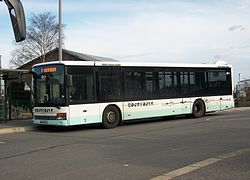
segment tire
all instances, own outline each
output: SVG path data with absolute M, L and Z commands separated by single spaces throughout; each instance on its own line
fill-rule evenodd
M 102 124 L 104 128 L 108 128 L 106 129 L 117 127 L 120 122 L 121 117 L 120 114 L 119 110 L 114 106 L 110 106 L 106 107 L 103 113 L 102 118 Z
M 193 117 L 197 118 L 201 117 L 205 115 L 205 105 L 203 101 L 201 100 L 196 100 L 193 105 L 193 109 L 192 112 Z

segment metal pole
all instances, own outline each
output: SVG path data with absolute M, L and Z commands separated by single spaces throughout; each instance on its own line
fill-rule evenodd
M 2 82 L 1 73 L 0 75 L 0 96 L 3 96 L 2 95 Z M 1 65 L 1 54 L 0 57 L 0 70 L 2 68 Z M 3 97 L 0 97 L 1 98 Z
M 4 97 L 4 102 L 5 106 L 4 104 L 5 108 L 5 121 L 7 121 L 8 115 L 8 109 L 7 104 L 8 106 L 7 102 L 8 100 L 7 99 L 8 95 L 7 94 L 7 80 L 4 80 L 4 90 L 5 96 L 4 94 L 5 99 Z
M 11 102 L 12 100 L 11 93 L 11 82 L 9 82 L 8 85 L 8 98 L 9 112 L 8 110 L 9 114 L 9 119 L 7 120 L 11 120 L 12 119 L 11 115 L 12 117 L 11 104 L 12 106 Z
M 2 98 L 2 74 L 0 73 L 0 100 L 1 100 L 1 103 L 2 103 L 3 98 Z M 0 55 L 0 69 L 1 69 L 1 55 Z M 3 108 L 3 105 L 2 104 L 0 104 L 0 108 Z M 4 120 L 6 120 L 6 118 L 5 118 L 5 113 L 4 113 Z M 3 109 L 1 113 L 3 113 Z M 5 111 L 4 111 L 5 112 Z
M 62 4 L 61 0 L 59 0 L 59 62 L 62 62 Z

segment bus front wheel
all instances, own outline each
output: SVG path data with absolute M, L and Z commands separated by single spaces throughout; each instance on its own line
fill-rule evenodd
M 120 114 L 118 109 L 114 106 L 110 106 L 106 107 L 103 113 L 102 119 L 102 123 L 103 127 L 109 129 L 109 128 L 113 128 L 117 126 L 118 126 L 118 125 L 120 121 Z
M 201 100 L 196 100 L 193 105 L 193 111 L 192 113 L 193 117 L 197 118 L 201 117 L 205 115 L 205 105 L 203 101 Z

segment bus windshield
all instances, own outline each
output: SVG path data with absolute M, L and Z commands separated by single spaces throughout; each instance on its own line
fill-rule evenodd
M 33 80 L 34 98 L 35 106 L 51 106 L 55 107 L 64 106 L 66 102 L 65 94 L 64 77 L 64 66 L 62 65 L 48 65 L 44 66 L 34 67 L 33 70 L 34 73 Z

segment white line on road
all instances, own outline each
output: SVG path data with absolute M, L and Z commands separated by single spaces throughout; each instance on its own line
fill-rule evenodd
M 217 156 L 216 157 L 207 159 L 203 161 L 198 162 L 187 166 L 161 175 L 151 179 L 152 180 L 169 180 L 182 175 L 189 173 L 193 171 L 204 167 L 215 163 L 219 161 L 223 160 L 237 156 L 241 155 L 241 154 L 250 152 L 250 148 L 246 148 L 248 149 L 244 149 L 229 153 Z
M 207 118 L 206 121 L 216 121 L 214 120 L 219 121 L 235 121 L 246 120 L 250 120 L 250 118 L 248 117 L 244 118 L 243 117 L 241 118 L 237 118 L 239 117 L 235 118 L 220 119 L 219 117 L 216 117 L 212 118 Z

